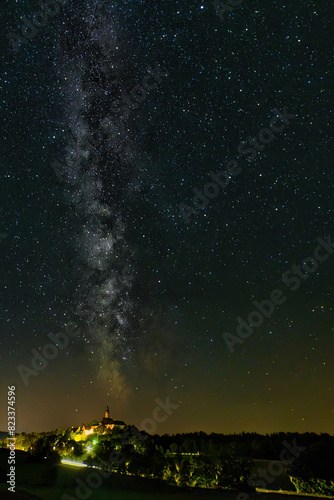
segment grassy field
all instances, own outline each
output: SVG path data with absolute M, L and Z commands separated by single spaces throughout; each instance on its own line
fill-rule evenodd
M 179 488 L 168 485 L 162 481 L 113 474 L 110 478 L 102 479 L 100 487 L 91 488 L 85 492 L 81 491 L 81 495 L 76 496 L 76 478 L 81 479 L 86 485 L 86 478 L 93 471 L 90 469 L 73 467 L 65 465 L 58 465 L 55 485 L 49 487 L 46 483 L 49 477 L 45 475 L 46 466 L 43 464 L 25 463 L 26 453 L 16 451 L 16 490 L 22 494 L 5 493 L 8 487 L 6 483 L 8 470 L 7 458 L 8 450 L 0 449 L 0 500 L 62 500 L 62 495 L 67 494 L 66 500 L 73 500 L 79 498 L 87 500 L 173 500 L 212 499 L 237 500 L 237 493 L 232 491 L 212 490 L 206 490 L 198 488 Z M 294 490 L 286 474 L 281 474 L 272 483 L 268 484 L 268 489 Z M 278 500 L 277 494 L 269 493 L 254 493 L 252 496 L 261 500 Z M 256 461 L 254 467 L 254 474 L 260 468 L 268 470 L 269 461 Z M 284 500 L 289 495 L 279 495 L 279 500 Z M 238 500 L 247 500 L 246 496 Z

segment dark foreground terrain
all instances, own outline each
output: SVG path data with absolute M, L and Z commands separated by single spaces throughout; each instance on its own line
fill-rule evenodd
M 89 488 L 85 492 L 81 490 L 78 496 L 76 491 L 77 483 L 75 479 L 79 478 L 86 485 L 86 478 L 95 469 L 81 468 L 59 464 L 52 472 L 42 463 L 26 463 L 26 453 L 16 450 L 16 494 L 7 491 L 8 455 L 7 450 L 0 449 L 0 500 L 72 500 L 76 499 L 107 500 L 153 500 L 157 499 L 168 500 L 212 499 L 239 500 L 257 499 L 262 500 L 283 500 L 290 498 L 294 491 L 293 486 L 284 474 L 276 478 L 275 483 L 271 484 L 269 489 L 291 491 L 291 493 L 284 494 L 263 492 L 255 492 L 250 495 L 244 494 L 238 497 L 238 492 L 223 490 L 213 490 L 197 488 L 181 488 L 169 485 L 162 481 L 116 474 L 107 479 L 102 479 L 100 486 L 95 488 Z M 266 461 L 262 461 L 254 466 L 265 466 Z M 306 496 L 310 499 L 320 497 L 312 496 Z

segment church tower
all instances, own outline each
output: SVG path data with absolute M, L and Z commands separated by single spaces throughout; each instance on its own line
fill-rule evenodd
M 109 409 L 108 404 L 105 411 L 105 418 L 109 418 Z

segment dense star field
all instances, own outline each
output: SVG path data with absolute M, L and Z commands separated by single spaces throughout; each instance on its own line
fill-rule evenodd
M 157 423 L 156 432 L 312 431 L 333 433 L 333 288 L 334 266 L 332 137 L 333 8 L 328 1 L 232 1 L 226 9 L 221 2 L 171 1 L 51 0 L 42 7 L 35 1 L 4 2 L 1 8 L 1 115 L 2 123 L 0 251 L 1 259 L 1 382 L 4 395 L 8 386 L 16 385 L 17 432 L 62 428 L 101 418 L 108 402 L 112 416 L 140 426 L 153 413 L 158 400 L 173 404 L 166 420 Z M 6 407 L 1 405 L 0 428 L 6 428 Z

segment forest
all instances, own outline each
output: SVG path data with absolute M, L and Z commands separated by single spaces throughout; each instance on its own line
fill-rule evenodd
M 303 433 L 276 433 L 261 435 L 256 433 L 224 434 L 198 432 L 169 435 L 150 435 L 131 425 L 121 429 L 116 427 L 112 430 L 101 427 L 84 440 L 74 439 L 75 433 L 73 428 L 39 433 L 21 433 L 16 436 L 16 448 L 27 452 L 27 462 L 47 462 L 46 477 L 48 481 L 57 481 L 57 465 L 64 459 L 77 461 L 111 474 L 116 473 L 164 480 L 170 484 L 205 488 L 228 489 L 251 492 L 258 488 L 269 487 L 265 479 L 255 481 L 254 467 L 257 460 L 267 460 L 271 471 L 271 462 L 279 461 L 281 470 L 287 474 L 295 488 L 299 492 L 334 495 L 334 437 L 328 434 Z M 3 438 L 2 447 L 7 447 L 7 439 Z M 259 469 L 264 479 L 269 476 Z

